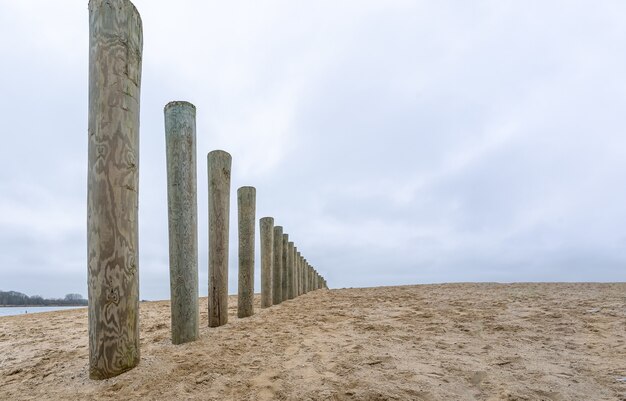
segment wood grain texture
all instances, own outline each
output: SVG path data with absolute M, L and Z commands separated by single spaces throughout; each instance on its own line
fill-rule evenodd
M 274 220 L 272 217 L 264 217 L 259 220 L 260 237 L 261 278 L 261 308 L 266 308 L 273 305 L 272 292 L 273 255 Z
M 105 379 L 115 376 L 135 367 L 140 361 L 139 340 L 138 220 L 139 140 L 140 90 L 142 49 L 142 22 L 139 14 L 129 0 L 90 0 L 89 5 L 89 84 L 87 224 L 88 263 L 89 377 L 93 379 Z
M 164 109 L 166 149 L 168 208 L 169 252 L 171 306 L 171 338 L 173 344 L 180 344 L 196 340 L 199 334 L 197 222 L 196 145 L 196 109 L 192 103 L 176 101 L 168 103 Z
M 282 302 L 282 294 L 283 250 L 283 226 L 274 226 L 273 245 L 273 261 L 272 284 L 272 302 L 275 306 Z
M 229 218 L 231 169 L 232 159 L 230 154 L 221 150 L 216 150 L 209 153 L 207 157 L 208 171 L 208 207 L 209 231 L 208 235 L 209 265 L 208 320 L 209 327 L 216 327 L 226 324 L 228 320 L 228 268 L 229 246 Z
M 238 318 L 244 318 L 254 315 L 253 305 L 254 291 L 255 238 L 255 217 L 256 191 L 254 187 L 246 186 L 238 189 L 237 193 L 238 203 L 238 240 L 239 238 L 238 250 Z

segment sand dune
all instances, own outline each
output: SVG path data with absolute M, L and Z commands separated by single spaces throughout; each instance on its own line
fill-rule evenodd
M 172 346 L 169 339 L 169 302 L 141 303 L 141 366 L 116 378 L 103 381 L 88 380 L 87 319 L 84 309 L 0 318 L 0 400 L 43 399 L 93 399 L 304 400 L 626 400 L 626 354 L 626 284 L 455 284 L 316 291 L 268 309 L 260 310 L 257 296 L 253 318 L 236 319 L 236 297 L 231 297 L 229 325 L 214 329 L 207 328 L 206 299 L 201 299 L 201 340 L 187 345 Z

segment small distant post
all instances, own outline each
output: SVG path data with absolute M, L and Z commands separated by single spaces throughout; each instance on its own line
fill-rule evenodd
M 307 263 L 306 258 L 303 258 L 302 261 L 302 294 L 306 294 L 307 290 L 306 292 L 306 275 Z
M 283 249 L 283 226 L 274 226 L 273 245 L 273 264 L 272 297 L 273 304 L 278 306 L 282 301 L 282 271 Z
M 301 282 L 300 271 L 301 273 L 302 265 L 302 256 L 298 250 L 298 253 L 296 257 L 296 296 L 298 296 L 302 295 L 302 290 L 300 286 Z
M 294 249 L 293 270 L 292 280 L 293 290 L 293 298 L 295 298 L 298 296 L 297 289 L 297 280 L 298 262 L 298 258 L 299 252 L 294 243 Z
M 261 308 L 267 308 L 273 304 L 272 292 L 273 255 L 274 219 L 271 217 L 262 217 L 259 222 L 260 228 L 260 238 L 261 276 Z
M 309 288 L 308 273 L 309 269 L 309 265 L 307 260 L 305 258 L 304 277 L 305 293 L 308 293 L 310 289 Z
M 186 102 L 170 102 L 165 106 L 164 111 L 166 144 L 169 244 L 171 311 L 171 336 L 173 344 L 180 344 L 196 340 L 199 334 L 198 279 L 196 165 L 196 110 L 193 104 Z
M 254 281 L 255 232 L 255 213 L 256 191 L 254 187 L 245 186 L 238 189 L 237 193 L 238 197 L 238 222 L 239 244 L 238 306 L 238 318 L 244 318 L 253 315 Z
M 228 320 L 228 261 L 229 239 L 229 217 L 230 195 L 231 167 L 232 159 L 230 154 L 221 150 L 216 150 L 209 153 L 207 157 L 208 167 L 208 205 L 209 233 L 208 237 L 209 245 L 209 270 L 208 321 L 209 327 L 216 327 L 226 324 Z
M 294 250 L 294 243 L 290 241 L 288 244 L 287 275 L 287 295 L 288 299 L 294 299 L 293 288 L 293 277 L 294 255 L 295 255 Z
M 289 242 L 289 238 L 288 234 L 284 233 L 283 236 L 283 244 L 282 267 L 282 271 L 281 284 L 282 292 L 281 297 L 282 301 L 288 300 L 288 274 L 289 248 L 288 244 Z

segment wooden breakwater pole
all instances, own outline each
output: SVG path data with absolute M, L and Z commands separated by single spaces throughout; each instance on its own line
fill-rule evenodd
M 294 259 L 294 242 L 290 241 L 288 243 L 287 273 L 287 299 L 293 299 L 294 297 L 293 277 Z
M 170 288 L 171 300 L 171 338 L 173 344 L 180 344 L 196 340 L 199 334 L 198 277 L 196 161 L 196 109 L 192 103 L 177 101 L 168 103 L 164 109 L 167 173 L 168 216 Z
M 272 302 L 275 306 L 282 302 L 282 275 L 283 245 L 283 226 L 274 226 L 273 245 L 273 261 L 272 284 Z
M 272 217 L 264 217 L 259 220 L 260 237 L 261 276 L 261 308 L 266 308 L 273 305 L 272 291 L 273 265 L 274 261 L 273 257 L 274 220 Z
M 298 252 L 297 259 L 297 264 L 296 275 L 297 281 L 296 279 L 297 285 L 296 284 L 297 291 L 297 296 L 303 295 L 302 294 L 302 278 L 301 274 L 302 270 L 302 256 L 300 252 Z
M 208 308 L 208 327 L 216 327 L 226 324 L 228 320 L 228 262 L 229 240 L 229 216 L 231 169 L 232 159 L 230 154 L 221 150 L 216 150 L 209 153 L 207 157 L 208 179 L 208 230 L 209 267 Z
M 298 256 L 299 252 L 294 242 L 293 256 L 293 260 L 292 262 L 293 264 L 292 269 L 293 271 L 291 284 L 293 288 L 292 293 L 292 298 L 296 298 L 298 296 L 297 291 L 297 278 L 298 260 Z
M 305 257 L 302 261 L 302 293 L 305 294 L 308 292 L 308 284 L 306 278 L 306 272 L 308 268 L 308 263 Z
M 300 279 L 300 293 L 301 295 L 305 294 L 304 274 L 304 272 L 306 264 L 306 259 L 303 257 L 301 257 L 301 262 L 299 275 Z
M 283 247 L 282 262 L 281 271 L 282 269 L 281 282 L 281 300 L 284 301 L 288 299 L 288 272 L 287 274 L 289 263 L 288 265 L 289 259 L 289 247 L 288 245 L 289 241 L 289 237 L 287 233 L 283 233 L 283 237 L 282 241 Z
M 90 0 L 89 5 L 89 58 L 87 212 L 88 288 L 89 377 L 93 379 L 107 379 L 134 368 L 140 361 L 139 336 L 138 224 L 139 138 L 140 97 L 143 38 L 141 17 L 133 4 L 127 0 Z
M 238 258 L 239 262 L 238 279 L 238 317 L 243 318 L 253 316 L 254 280 L 255 235 L 255 215 L 256 191 L 255 187 L 245 186 L 238 189 L 237 193 L 238 201 L 238 231 L 239 237 Z
M 300 252 L 296 250 L 295 246 L 294 248 L 295 253 L 294 274 L 294 297 L 296 297 L 300 295 L 299 288 L 299 281 L 300 259 Z

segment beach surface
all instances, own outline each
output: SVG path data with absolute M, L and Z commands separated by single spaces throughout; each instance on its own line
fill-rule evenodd
M 255 297 L 255 316 L 243 319 L 236 318 L 236 296 L 229 297 L 229 324 L 218 328 L 207 328 L 207 298 L 201 298 L 201 328 L 199 341 L 176 346 L 170 343 L 170 310 L 168 301 L 141 302 L 141 365 L 113 379 L 94 381 L 88 378 L 87 310 L 81 309 L 0 318 L 0 400 L 53 399 L 144 400 L 544 400 L 626 400 L 626 283 L 604 284 L 477 284 L 473 283 L 330 290 L 319 290 L 267 309 L 259 309 L 260 297 Z

